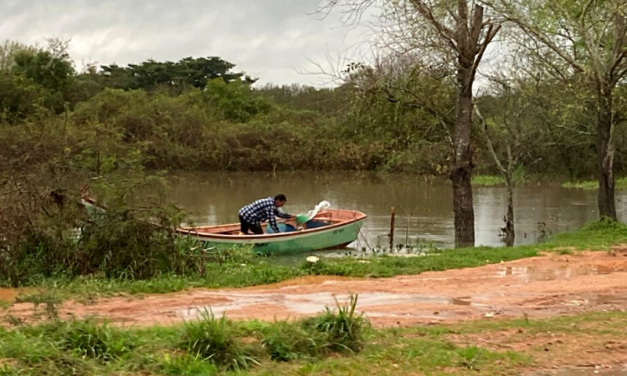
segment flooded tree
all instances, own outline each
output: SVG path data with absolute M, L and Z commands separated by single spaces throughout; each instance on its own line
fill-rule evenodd
M 365 10 L 374 5 L 382 6 L 383 42 L 388 49 L 403 54 L 413 51 L 421 51 L 425 61 L 431 64 L 451 67 L 455 72 L 457 93 L 456 104 L 456 117 L 453 135 L 454 151 L 450 178 L 453 184 L 453 200 L 455 224 L 455 241 L 457 246 L 473 246 L 475 240 L 473 198 L 471 183 L 473 167 L 472 134 L 473 112 L 473 88 L 478 68 L 482 61 L 486 50 L 501 28 L 499 22 L 486 15 L 484 7 L 473 1 L 459 0 L 455 2 L 438 0 L 329 0 L 325 9 L 343 7 L 347 12 L 349 19 L 359 19 Z
M 528 99 L 526 87 L 531 78 L 525 77 L 519 80 L 513 75 L 508 78 L 492 78 L 488 94 L 481 95 L 474 107 L 475 112 L 480 123 L 480 128 L 483 140 L 495 166 L 505 182 L 508 194 L 507 209 L 504 219 L 505 227 L 500 229 L 503 239 L 508 246 L 513 246 L 516 237 L 514 211 L 514 197 L 515 175 L 517 171 L 522 171 L 523 161 L 530 153 L 529 146 L 538 141 L 538 134 L 540 130 L 536 127 L 527 125 L 533 124 L 534 109 L 533 104 Z M 486 111 L 481 111 L 483 106 Z
M 605 1 L 591 0 L 494 0 L 492 6 L 522 31 L 514 40 L 528 51 L 527 57 L 548 66 L 553 75 L 567 83 L 571 82 L 574 76 L 581 76 L 585 86 L 596 103 L 596 143 L 598 184 L 598 204 L 600 216 L 616 220 L 614 167 L 615 145 L 615 127 L 625 120 L 616 110 L 615 97 L 620 84 L 627 76 L 627 11 L 624 0 L 609 0 Z

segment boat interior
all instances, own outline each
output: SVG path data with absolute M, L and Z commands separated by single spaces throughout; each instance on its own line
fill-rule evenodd
M 285 233 L 310 230 L 358 220 L 365 218 L 365 214 L 359 212 L 347 210 L 326 210 L 320 212 L 311 220 L 306 223 L 302 226 L 297 227 L 293 220 L 287 221 L 278 221 L 278 226 L 281 233 Z M 197 227 L 193 229 L 189 228 L 183 228 L 191 233 L 221 235 L 239 235 L 244 236 L 240 232 L 240 223 L 212 226 Z M 262 228 L 266 234 L 274 234 L 273 230 L 269 228 L 268 223 L 264 221 Z

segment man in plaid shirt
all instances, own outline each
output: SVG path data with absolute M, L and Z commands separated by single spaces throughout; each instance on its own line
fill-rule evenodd
M 278 208 L 282 207 L 287 201 L 285 194 L 279 194 L 273 198 L 271 197 L 258 200 L 240 209 L 239 216 L 241 227 L 241 232 L 245 235 L 247 235 L 250 229 L 255 234 L 262 234 L 264 233 L 261 227 L 261 222 L 268 221 L 271 227 L 275 233 L 279 233 L 276 217 L 287 219 L 295 218 L 292 215 L 279 211 Z

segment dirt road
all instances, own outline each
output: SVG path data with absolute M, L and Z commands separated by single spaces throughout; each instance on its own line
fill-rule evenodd
M 113 322 L 135 325 L 169 324 L 195 318 L 204 310 L 210 309 L 216 314 L 226 313 L 231 319 L 256 319 L 267 320 L 291 318 L 314 314 L 334 304 L 334 297 L 341 302 L 346 301 L 351 293 L 359 294 L 358 309 L 366 313 L 376 326 L 406 325 L 429 322 L 447 322 L 506 317 L 543 317 L 592 311 L 627 309 L 627 253 L 618 251 L 615 255 L 602 252 L 568 256 L 552 255 L 470 269 L 426 273 L 416 276 L 404 276 L 387 279 L 345 279 L 329 277 L 305 278 L 275 285 L 241 289 L 210 290 L 198 289 L 175 294 L 153 295 L 140 298 L 119 298 L 102 299 L 91 305 L 72 302 L 64 304 L 60 309 L 61 317 L 75 315 L 79 317 L 105 317 Z M 32 314 L 32 304 L 16 304 L 10 310 L 11 315 L 27 317 Z

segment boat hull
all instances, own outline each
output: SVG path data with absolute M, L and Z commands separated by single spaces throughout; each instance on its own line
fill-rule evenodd
M 268 255 L 280 255 L 338 248 L 346 246 L 357 240 L 360 231 L 363 225 L 363 220 L 359 220 L 339 226 L 312 232 L 307 231 L 290 233 L 290 236 L 275 237 L 269 236 L 259 237 L 255 239 L 246 239 L 242 237 L 233 237 L 229 239 L 218 239 L 200 235 L 188 234 L 204 244 L 203 245 L 208 248 L 228 248 L 239 245 L 242 246 L 252 246 L 255 252 Z

